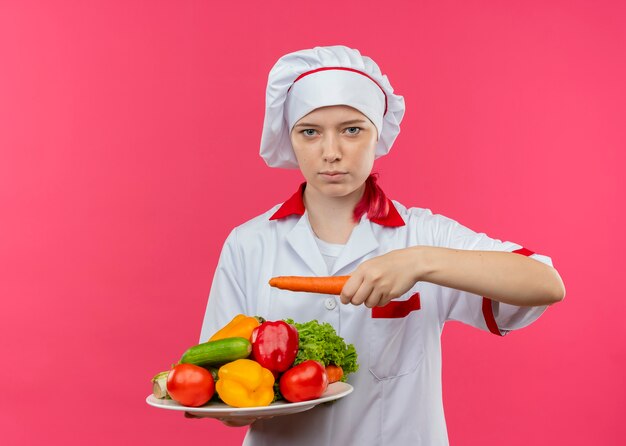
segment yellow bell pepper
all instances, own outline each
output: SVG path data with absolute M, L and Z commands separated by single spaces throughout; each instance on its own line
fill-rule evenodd
M 239 359 L 226 364 L 221 367 L 218 372 L 218 379 L 216 383 L 216 390 L 220 398 L 227 404 L 234 407 L 244 407 L 267 406 L 274 400 L 274 392 L 273 388 L 275 379 L 272 373 L 253 360 L 245 359 Z
M 214 334 L 208 341 L 212 341 L 232 337 L 242 337 L 251 340 L 252 331 L 263 322 L 262 318 L 244 315 L 245 314 L 237 314 L 229 323 Z

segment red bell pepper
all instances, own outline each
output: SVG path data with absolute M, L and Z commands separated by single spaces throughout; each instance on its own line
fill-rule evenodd
M 276 321 L 274 322 L 264 322 L 253 330 L 251 339 L 252 345 L 252 356 L 261 366 L 270 370 L 275 374 L 285 371 L 291 367 L 295 360 L 299 346 L 299 338 L 297 329 L 294 326 L 283 321 Z

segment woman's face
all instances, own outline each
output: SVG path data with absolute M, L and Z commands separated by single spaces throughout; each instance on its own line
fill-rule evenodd
M 376 127 L 366 116 L 354 108 L 344 105 L 319 107 L 297 121 L 289 135 L 301 171 L 308 184 L 324 195 L 335 197 L 345 196 L 359 189 L 372 171 L 375 155 L 375 148 L 378 136 Z

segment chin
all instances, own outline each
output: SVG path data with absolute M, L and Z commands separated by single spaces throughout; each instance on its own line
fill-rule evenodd
M 342 183 L 325 183 L 321 184 L 318 184 L 317 187 L 324 195 L 331 197 L 342 197 L 348 195 L 358 189 L 358 186 L 356 187 L 350 184 Z

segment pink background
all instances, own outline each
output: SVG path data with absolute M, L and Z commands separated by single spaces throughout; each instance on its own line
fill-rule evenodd
M 620 279 L 624 277 L 625 211 L 626 9 L 620 1 L 527 1 L 283 2 L 118 1 L 76 2 L 0 2 L 0 236 L 1 353 L 0 442 L 13 445 L 60 444 L 168 445 L 186 442 L 239 445 L 245 430 L 228 428 L 213 420 L 193 420 L 145 405 L 152 375 L 166 368 L 197 340 L 211 280 L 222 243 L 231 228 L 284 200 L 299 185 L 299 171 L 269 170 L 258 155 L 268 71 L 281 54 L 318 45 L 346 44 L 375 59 L 408 104 L 402 131 L 390 155 L 376 164 L 386 193 L 406 205 L 430 208 L 492 237 L 513 241 L 552 257 L 565 282 L 568 296 L 530 327 L 502 338 L 459 324 L 448 324 L 444 333 L 444 399 L 452 445 L 616 445 L 624 441 L 626 338 L 622 327 L 626 305 Z

